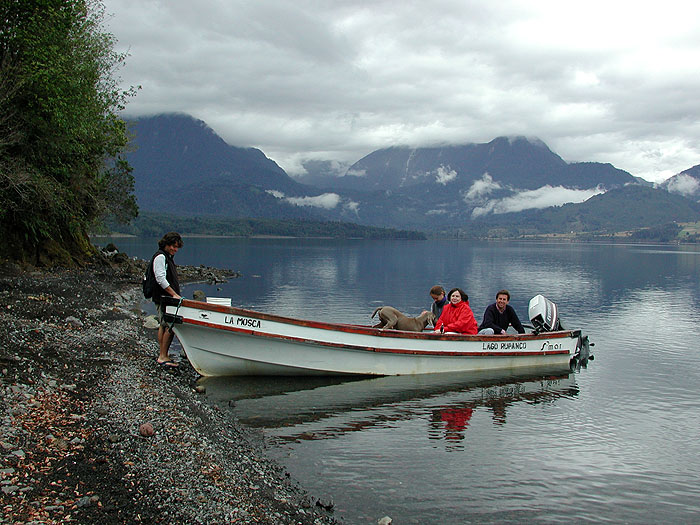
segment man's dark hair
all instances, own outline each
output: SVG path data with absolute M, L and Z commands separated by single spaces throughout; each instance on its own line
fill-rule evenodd
M 497 299 L 499 295 L 506 295 L 508 299 L 509 302 L 510 298 L 510 293 L 505 289 L 501 289 L 503 290 L 499 290 L 496 295 L 496 299 Z
M 175 245 L 179 248 L 185 245 L 179 233 L 175 232 L 170 232 L 165 234 L 161 240 L 158 243 L 159 248 L 162 250 L 167 246 Z

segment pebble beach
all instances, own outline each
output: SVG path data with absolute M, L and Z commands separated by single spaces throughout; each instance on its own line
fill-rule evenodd
M 0 503 L 3 523 L 249 523 L 314 524 L 338 523 L 332 513 L 332 501 L 319 501 L 300 487 L 283 468 L 266 457 L 263 435 L 239 425 L 221 410 L 208 405 L 196 383 L 198 375 L 184 359 L 176 369 L 157 365 L 157 336 L 141 307 L 140 281 L 144 262 L 111 255 L 81 269 L 26 270 L 8 262 L 0 265 L 0 456 Z M 179 268 L 182 281 L 234 278 L 209 268 Z

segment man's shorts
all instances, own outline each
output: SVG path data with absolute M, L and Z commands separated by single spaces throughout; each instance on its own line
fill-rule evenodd
M 165 322 L 164 318 L 165 310 L 165 305 L 158 303 L 160 304 L 156 304 L 157 312 L 157 319 L 159 323 L 159 325 L 163 327 L 167 327 L 170 323 Z

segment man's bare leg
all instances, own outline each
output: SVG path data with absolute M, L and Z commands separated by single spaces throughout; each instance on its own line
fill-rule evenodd
M 174 337 L 174 333 L 168 328 L 160 325 L 158 333 L 158 341 L 160 350 L 159 353 L 158 362 L 161 363 L 165 362 L 172 361 L 169 356 L 168 352 L 171 344 Z

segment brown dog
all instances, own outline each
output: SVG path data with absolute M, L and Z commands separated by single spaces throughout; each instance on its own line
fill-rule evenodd
M 395 329 L 399 330 L 421 332 L 430 323 L 435 323 L 435 317 L 431 312 L 425 311 L 421 313 L 418 317 L 410 318 L 406 316 L 391 306 L 383 306 L 375 309 L 372 318 L 379 312 L 380 323 L 373 326 L 376 328 Z

